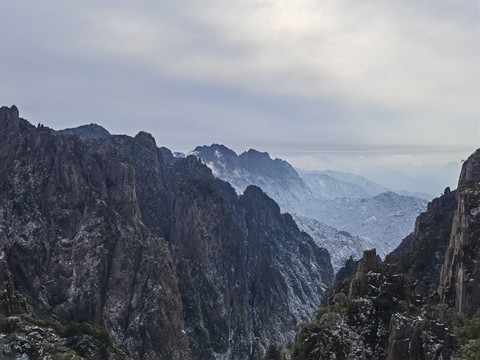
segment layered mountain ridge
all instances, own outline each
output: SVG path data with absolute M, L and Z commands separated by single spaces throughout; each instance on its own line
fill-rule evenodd
M 277 201 L 283 211 L 292 214 L 300 228 L 310 234 L 318 244 L 325 247 L 331 254 L 333 267 L 337 271 L 349 257 L 360 258 L 364 249 L 375 247 L 380 255 L 384 256 L 393 250 L 413 230 L 416 216 L 425 208 L 427 201 L 411 196 L 400 195 L 357 175 L 332 171 L 309 171 L 295 170 L 288 162 L 278 159 L 271 159 L 269 155 L 252 149 L 239 155 L 223 145 L 214 144 L 210 146 L 199 146 L 192 153 L 203 161 L 212 171 L 215 176 L 230 183 L 239 194 L 250 184 L 261 187 L 268 195 Z
M 248 184 L 241 192 L 217 176 L 195 156 L 175 156 L 169 149 L 158 147 L 152 135 L 141 131 L 134 137 L 112 134 L 95 124 L 57 132 L 40 124 L 36 127 L 20 117 L 17 107 L 0 107 L 0 358 L 9 359 L 312 359 L 424 359 L 475 358 L 480 349 L 479 291 L 480 287 L 480 148 L 464 163 L 457 190 L 446 189 L 443 195 L 429 203 L 426 211 L 416 218 L 414 232 L 383 262 L 376 250 L 365 251 L 359 262 L 349 257 L 329 290 L 333 273 L 328 252 L 320 244 L 343 244 L 347 248 L 368 240 L 371 249 L 380 243 L 339 230 L 298 214 L 290 215 L 258 186 Z M 271 160 L 268 154 L 252 150 L 244 154 L 241 167 L 249 170 L 241 176 L 261 173 L 266 186 L 278 186 L 271 181 L 287 176 L 283 186 L 298 189 L 308 185 L 287 162 Z M 387 210 L 381 212 L 400 218 L 396 202 L 408 203 L 408 199 L 384 191 L 362 199 L 324 199 L 326 209 L 347 206 L 369 215 L 370 203 Z M 300 218 L 315 234 L 315 240 L 296 225 Z M 359 190 L 337 182 L 342 192 Z M 239 169 L 233 154 L 230 169 Z M 313 203 L 302 193 L 306 205 Z
M 112 135 L 98 127 L 89 126 L 58 132 L 40 125 L 36 127 L 20 117 L 18 108 L 0 107 L 0 286 L 2 301 L 0 308 L 0 350 L 6 359 L 26 356 L 31 359 L 47 357 L 61 358 L 200 359 L 262 359 L 268 348 L 282 350 L 293 338 L 299 322 L 308 321 L 333 277 L 329 254 L 298 228 L 290 214 L 281 214 L 279 206 L 256 186 L 249 186 L 240 197 L 229 184 L 214 178 L 210 169 L 193 156 L 176 160 L 168 149 L 158 148 L 151 134 L 141 132 L 135 137 Z

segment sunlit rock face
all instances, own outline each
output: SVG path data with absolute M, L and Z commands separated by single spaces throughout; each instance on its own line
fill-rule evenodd
M 250 187 L 240 197 L 230 185 L 213 177 L 211 170 L 194 157 L 176 158 L 165 148 L 158 148 L 152 136 L 143 132 L 134 137 L 113 135 L 95 124 L 58 133 L 40 124 L 36 127 L 19 117 L 18 108 L 1 107 L 0 115 L 0 255 L 2 302 L 0 309 L 0 327 L 9 335 L 0 339 L 0 345 L 13 349 L 12 356 L 37 356 L 45 343 L 63 344 L 47 350 L 49 355 L 70 358 L 189 359 L 261 359 L 268 349 L 282 350 L 293 338 L 299 322 L 308 321 L 333 277 L 329 254 L 298 228 L 289 215 L 280 213 L 278 205 L 257 187 Z M 39 324 L 43 337 L 36 342 L 21 335 Z M 22 341 L 31 346 L 28 351 L 15 345 Z

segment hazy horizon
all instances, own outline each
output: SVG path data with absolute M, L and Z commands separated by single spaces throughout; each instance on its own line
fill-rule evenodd
M 202 144 L 222 143 L 238 152 L 254 148 L 285 159 L 295 166 L 310 169 L 330 164 L 329 168 L 365 173 L 374 164 L 428 169 L 464 159 L 480 145 L 480 3 L 473 1 L 434 0 L 416 1 L 373 0 L 365 2 L 300 0 L 296 2 L 247 0 L 242 2 L 210 0 L 163 2 L 92 1 L 66 2 L 56 0 L 42 1 L 3 1 L 0 16 L 0 97 L 2 105 L 17 104 L 23 117 L 58 130 L 96 122 L 112 133 L 134 135 L 141 130 L 151 133 L 159 145 L 184 152 Z

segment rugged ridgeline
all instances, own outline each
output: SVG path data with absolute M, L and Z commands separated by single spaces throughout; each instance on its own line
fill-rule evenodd
M 210 146 L 199 146 L 192 153 L 203 161 L 212 171 L 215 176 L 228 182 L 236 189 L 238 193 L 242 193 L 248 185 L 254 185 L 258 186 L 277 202 L 285 212 L 287 208 L 294 213 L 301 213 L 307 209 L 313 207 L 318 200 L 292 166 L 286 161 L 279 159 L 271 159 L 268 153 L 264 152 L 260 152 L 253 149 L 238 155 L 230 149 L 222 145 L 215 144 Z
M 299 322 L 309 320 L 333 274 L 328 252 L 318 247 L 306 233 L 301 232 L 288 214 L 281 214 L 278 205 L 257 187 L 248 187 L 242 196 L 238 196 L 230 185 L 213 177 L 212 172 L 195 157 L 176 159 L 166 148 L 158 148 L 150 135 L 142 132 L 134 137 L 112 135 L 102 128 L 93 125 L 57 132 L 41 125 L 36 127 L 19 117 L 18 108 L 0 108 L 0 329 L 0 356 L 6 359 L 27 358 L 151 359 L 261 359 L 267 349 L 278 351 L 292 340 Z
M 480 351 L 480 282 L 480 156 L 480 148 L 464 163 L 456 191 L 445 190 L 444 195 L 430 202 L 426 211 L 417 218 L 414 234 L 404 240 L 400 247 L 382 262 L 374 250 L 366 251 L 357 265 L 351 258 L 337 276 L 335 283 L 322 300 L 323 305 L 316 313 L 314 321 L 303 325 L 294 342 L 283 355 L 285 359 L 386 359 L 390 360 L 439 359 L 477 359 Z
M 411 196 L 403 196 L 389 191 L 385 188 L 362 177 L 351 174 L 331 171 L 314 172 L 296 171 L 288 162 L 278 159 L 271 159 L 269 155 L 252 149 L 239 155 L 222 145 L 199 146 L 192 152 L 211 168 L 215 176 L 230 183 L 241 194 L 249 184 L 259 186 L 280 205 L 282 211 L 291 213 L 301 229 L 310 234 L 319 245 L 326 248 L 331 253 L 334 270 L 338 270 L 349 257 L 360 258 L 364 249 L 375 247 L 380 255 L 384 256 L 393 250 L 405 236 L 412 232 L 415 220 L 418 214 L 425 209 L 427 201 Z

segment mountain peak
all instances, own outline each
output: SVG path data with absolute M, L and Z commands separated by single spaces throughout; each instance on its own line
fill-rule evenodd
M 243 168 L 252 173 L 274 178 L 287 176 L 298 177 L 298 175 L 292 166 L 288 162 L 278 159 L 272 159 L 267 152 L 261 152 L 254 149 L 250 149 L 247 151 L 242 153 L 239 157 L 240 164 Z
M 135 139 L 149 143 L 155 147 L 156 147 L 156 142 L 153 136 L 149 133 L 144 131 L 140 131 L 135 137 Z
M 480 182 L 480 148 L 473 152 L 469 157 L 463 164 L 458 183 L 458 188 L 470 181 Z
M 198 146 L 193 150 L 192 154 L 193 154 L 199 157 L 203 160 L 213 158 L 218 158 L 222 156 L 232 158 L 237 158 L 238 156 L 233 150 L 229 148 L 222 144 L 217 144 L 215 143 L 209 146 L 208 145 Z
M 251 155 L 255 155 L 263 157 L 267 157 L 270 158 L 270 156 L 268 152 L 261 152 L 255 149 L 251 148 L 247 151 L 243 153 L 245 153 Z
M 0 114 L 1 114 L 3 118 L 3 114 L 5 113 L 10 113 L 16 116 L 17 117 L 19 117 L 19 111 L 15 104 L 13 105 L 9 108 L 8 106 L 4 106 L 0 107 Z
M 18 108 L 14 105 L 10 107 L 4 106 L 0 108 L 0 135 L 4 136 L 10 133 L 15 133 L 19 131 L 19 112 Z
M 56 131 L 60 134 L 67 135 L 71 135 L 75 134 L 79 136 L 84 141 L 88 140 L 104 138 L 110 137 L 111 135 L 106 129 L 101 126 L 94 123 L 89 124 L 80 126 L 73 128 L 67 128 L 62 130 Z

